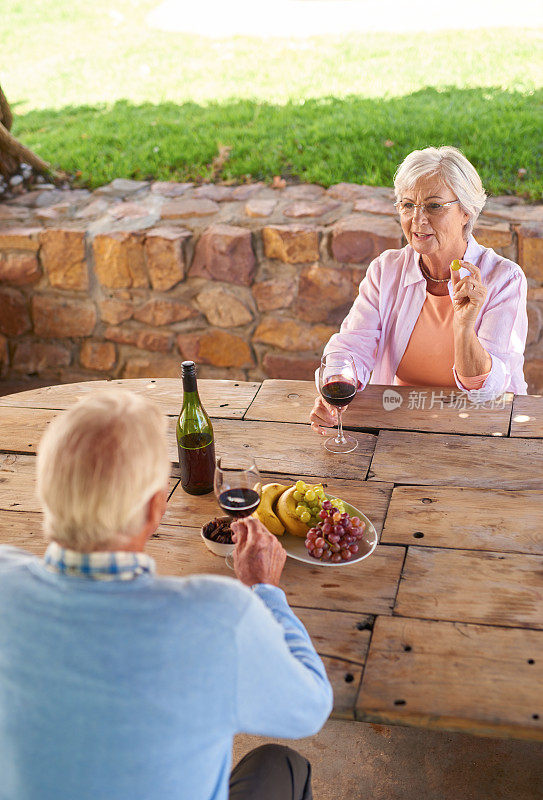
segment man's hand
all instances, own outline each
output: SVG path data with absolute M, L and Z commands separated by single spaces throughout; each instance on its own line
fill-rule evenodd
M 249 517 L 230 523 L 233 534 L 233 540 L 236 544 L 233 555 L 234 567 L 238 579 L 247 586 L 251 586 L 257 583 L 265 583 L 278 586 L 286 558 L 286 553 L 276 537 L 268 531 L 261 521 L 255 518 Z

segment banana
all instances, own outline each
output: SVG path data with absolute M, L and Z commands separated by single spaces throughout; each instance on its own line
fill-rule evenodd
M 278 498 L 286 491 L 288 487 L 279 483 L 270 483 L 262 487 L 260 503 L 253 515 L 260 519 L 269 531 L 275 535 L 280 536 L 284 534 L 285 528 L 272 509 L 273 505 Z
M 305 537 L 309 529 L 296 515 L 295 511 L 296 505 L 293 494 L 297 487 L 294 485 L 281 494 L 277 502 L 275 511 L 277 516 L 285 528 L 287 532 L 295 536 Z

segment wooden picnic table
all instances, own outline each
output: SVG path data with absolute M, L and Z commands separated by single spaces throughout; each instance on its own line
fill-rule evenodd
M 334 716 L 358 721 L 413 725 L 508 738 L 543 740 L 543 451 L 543 398 L 507 396 L 481 407 L 468 403 L 465 394 L 452 390 L 369 386 L 345 412 L 345 424 L 359 440 L 358 450 L 345 455 L 330 454 L 307 423 L 316 392 L 312 382 L 267 380 L 262 383 L 220 380 L 200 380 L 200 392 L 215 429 L 217 451 L 231 466 L 251 451 L 264 477 L 271 480 L 323 482 L 329 495 L 340 496 L 365 513 L 374 523 L 381 540 L 372 556 L 355 564 L 326 568 L 288 559 L 281 583 L 292 606 L 307 627 L 327 669 L 334 688 Z M 182 575 L 205 573 L 232 575 L 225 563 L 202 546 L 199 527 L 219 512 L 214 496 L 188 496 L 179 486 L 175 426 L 183 390 L 175 379 L 141 379 L 54 386 L 0 398 L 0 541 L 42 554 L 41 511 L 35 492 L 35 455 L 40 436 L 49 422 L 78 399 L 100 388 L 125 387 L 155 399 L 168 417 L 172 470 L 170 499 L 165 517 L 148 547 L 160 574 Z

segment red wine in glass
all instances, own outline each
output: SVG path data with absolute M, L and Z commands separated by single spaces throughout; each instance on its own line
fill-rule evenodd
M 259 504 L 261 493 L 261 479 L 255 463 L 253 459 L 236 459 L 242 466 L 232 469 L 224 468 L 219 457 L 215 471 L 214 480 L 215 494 L 219 504 L 225 513 L 237 519 L 249 516 L 255 511 Z
M 247 488 L 228 488 L 221 492 L 218 498 L 219 504 L 225 513 L 235 518 L 241 518 L 249 516 L 255 511 L 259 504 L 260 500 L 260 495 L 255 489 Z
M 325 442 L 325 448 L 334 453 L 348 453 L 357 448 L 358 442 L 353 436 L 344 436 L 342 422 L 342 413 L 344 409 L 355 397 L 358 384 L 356 369 L 353 358 L 350 354 L 342 352 L 330 352 L 322 357 L 319 372 L 319 390 L 323 399 L 329 404 L 337 408 L 338 430 L 337 436 L 328 438 Z
M 345 407 L 353 400 L 356 394 L 356 387 L 350 382 L 338 380 L 331 380 L 322 387 L 321 392 L 322 397 L 330 404 L 336 407 Z

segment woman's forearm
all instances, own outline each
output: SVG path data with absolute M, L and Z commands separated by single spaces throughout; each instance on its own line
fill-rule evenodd
M 491 357 L 481 344 L 472 328 L 468 330 L 454 327 L 454 334 L 455 369 L 458 374 L 467 377 L 473 377 L 490 372 L 492 364 Z

